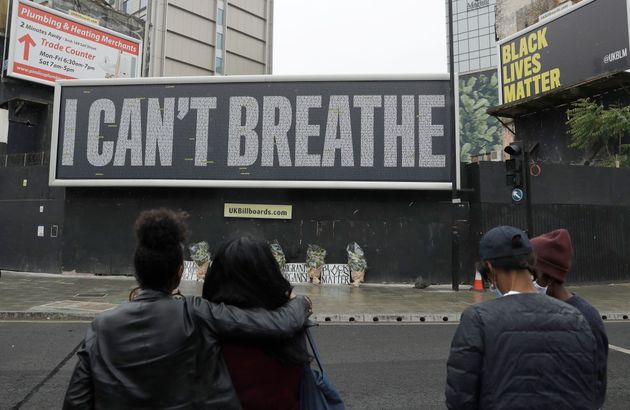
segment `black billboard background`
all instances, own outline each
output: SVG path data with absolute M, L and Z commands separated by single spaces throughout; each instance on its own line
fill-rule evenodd
M 56 180 L 141 180 L 152 179 L 175 180 L 221 180 L 248 181 L 255 180 L 288 181 L 390 181 L 413 182 L 451 182 L 451 148 L 455 133 L 450 127 L 449 84 L 447 80 L 392 80 L 388 81 L 315 81 L 285 82 L 142 84 L 62 86 L 60 99 L 56 167 Z M 260 112 L 256 130 L 261 140 L 263 96 L 283 96 L 290 99 L 292 106 L 292 124 L 288 134 L 292 162 L 295 156 L 295 99 L 302 95 L 322 95 L 322 107 L 309 110 L 309 124 L 320 124 L 320 135 L 309 138 L 309 153 L 322 153 L 330 95 L 349 95 L 354 159 L 354 167 L 342 167 L 337 154 L 334 167 L 280 167 L 276 157 L 273 168 L 260 166 L 260 158 L 244 172 L 243 167 L 227 167 L 229 96 L 252 96 L 258 101 Z M 190 159 L 194 158 L 196 127 L 196 114 L 191 110 L 183 120 L 178 120 L 176 105 L 173 147 L 173 161 L 171 167 L 155 166 L 131 166 L 128 154 L 125 167 L 116 167 L 111 164 L 97 168 L 87 161 L 87 129 L 89 108 L 96 99 L 106 98 L 112 100 L 116 107 L 116 122 L 119 122 L 123 98 L 142 97 L 143 144 L 146 136 L 145 118 L 147 98 L 160 98 L 160 104 L 166 97 L 210 97 L 217 97 L 217 108 L 210 111 L 208 146 L 208 160 L 214 162 L 205 167 L 196 167 Z M 433 155 L 445 155 L 446 162 L 443 168 L 402 167 L 400 145 L 398 155 L 399 166 L 395 167 L 383 167 L 383 106 L 374 109 L 374 167 L 360 167 L 361 130 L 361 111 L 352 105 L 353 95 L 398 95 L 398 122 L 401 116 L 400 95 L 414 95 L 417 116 L 417 95 L 444 95 L 445 107 L 432 109 L 432 124 L 444 126 L 444 137 L 433 137 Z M 78 99 L 74 162 L 73 166 L 61 166 L 65 115 L 65 103 L 67 99 Z M 117 141 L 118 129 L 101 124 L 100 133 L 106 141 Z M 417 118 L 414 124 L 416 143 L 416 163 L 418 154 Z
M 606 57 L 622 49 L 628 52 L 629 42 L 627 0 L 595 0 L 545 24 L 531 28 L 526 32 L 508 41 L 499 43 L 500 62 L 499 73 L 501 77 L 502 104 L 523 102 L 540 96 L 543 92 L 528 97 L 507 102 L 505 96 L 505 82 L 503 58 L 503 47 L 514 42 L 517 50 L 521 38 L 546 27 L 548 47 L 538 51 L 541 55 L 542 72 L 558 68 L 560 72 L 560 86 L 549 93 L 573 86 L 594 78 L 630 69 L 630 61 L 628 56 L 612 61 Z

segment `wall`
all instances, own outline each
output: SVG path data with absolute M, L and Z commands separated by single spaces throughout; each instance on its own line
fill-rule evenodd
M 630 254 L 626 251 L 630 246 L 630 185 L 626 184 L 630 177 L 630 169 L 599 168 L 569 165 L 542 163 L 540 176 L 531 178 L 534 235 L 560 228 L 567 228 L 572 236 L 574 251 L 574 265 L 569 278 L 571 282 L 585 282 L 630 280 Z M 511 204 L 510 187 L 505 185 L 505 163 L 484 163 L 468 165 L 467 170 L 471 183 L 475 187 L 474 204 L 471 208 L 471 219 L 477 222 L 473 224 L 475 247 L 482 233 L 495 226 L 505 224 L 526 228 L 526 208 L 524 204 Z
M 48 166 L 35 166 L 33 167 L 0 168 L 0 237 L 0 269 L 36 272 L 60 273 L 64 207 L 63 189 L 56 189 L 48 187 Z M 51 228 L 54 225 L 58 227 L 57 237 L 51 237 Z M 43 226 L 44 232 L 44 237 L 37 237 L 38 226 Z
M 539 16 L 565 2 L 564 0 L 496 0 L 496 31 L 497 39 L 503 39 L 538 22 Z M 582 0 L 573 0 L 574 5 Z
M 190 215 L 191 241 L 207 240 L 214 250 L 221 241 L 233 235 L 247 233 L 269 240 L 278 239 L 286 254 L 288 262 L 304 262 L 308 243 L 316 243 L 328 250 L 327 263 L 343 263 L 347 262 L 346 245 L 354 240 L 364 249 L 369 267 L 366 276 L 367 282 L 412 282 L 421 274 L 425 280 L 442 283 L 451 283 L 451 239 L 450 192 L 397 191 L 196 189 L 159 189 L 137 188 L 86 189 L 68 188 L 67 192 L 63 260 L 63 269 L 106 274 L 132 274 L 132 256 L 135 245 L 132 230 L 133 222 L 141 210 L 160 206 L 186 210 Z M 222 217 L 224 202 L 293 204 L 293 219 L 288 221 L 253 219 L 230 219 Z

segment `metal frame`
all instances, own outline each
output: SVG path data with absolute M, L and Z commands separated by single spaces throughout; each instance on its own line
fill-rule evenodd
M 345 181 L 261 180 L 194 180 L 172 179 L 57 179 L 56 173 L 59 144 L 59 129 L 61 94 L 62 87 L 83 86 L 159 84 L 232 83 L 314 82 L 345 81 L 359 82 L 364 81 L 448 81 L 449 74 L 403 74 L 399 75 L 319 75 L 315 76 L 293 75 L 280 75 L 276 76 L 260 75 L 228 76 L 140 78 L 59 80 L 55 83 L 54 104 L 51 141 L 51 154 L 49 180 L 50 186 L 87 187 L 218 187 L 245 188 L 285 188 L 298 189 L 303 188 L 324 189 L 432 190 L 452 190 L 452 182 L 364 181 Z M 459 158 L 459 127 L 456 121 L 453 142 L 456 146 L 457 157 L 452 159 L 457 165 L 456 185 L 459 190 L 461 182 Z M 459 116 L 459 99 L 455 97 L 456 120 Z
M 138 44 L 139 53 L 138 58 L 138 64 L 136 70 L 137 77 L 142 74 L 143 59 L 144 51 L 143 41 L 95 24 L 77 18 L 49 7 L 42 6 L 34 2 L 23 0 L 11 0 L 11 16 L 7 15 L 7 19 L 11 19 L 11 24 L 9 48 L 7 58 L 8 59 L 6 74 L 7 76 L 50 86 L 56 86 L 49 81 L 43 80 L 26 75 L 13 72 L 14 56 L 17 41 L 15 33 L 16 29 L 16 22 L 19 5 L 21 3 L 67 20 L 73 21 L 77 23 L 112 35 Z

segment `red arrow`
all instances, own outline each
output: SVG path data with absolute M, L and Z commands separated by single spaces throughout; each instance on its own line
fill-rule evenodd
M 19 38 L 17 42 L 24 43 L 24 45 L 23 60 L 27 60 L 29 59 L 29 55 L 30 47 L 32 46 L 36 46 L 36 43 L 30 35 L 31 34 L 25 34 L 25 35 Z

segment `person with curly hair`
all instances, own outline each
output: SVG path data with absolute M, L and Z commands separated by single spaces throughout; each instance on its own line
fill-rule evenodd
M 142 211 L 135 224 L 135 231 L 138 243 L 134 256 L 135 274 L 141 289 L 134 299 L 100 315 L 91 323 L 78 355 L 78 360 L 65 396 L 63 409 L 79 409 L 241 409 L 240 404 L 221 353 L 220 339 L 233 338 L 257 340 L 266 343 L 287 341 L 302 330 L 311 312 L 310 300 L 303 297 L 287 298 L 283 304 L 267 309 L 260 307 L 244 309 L 219 303 L 212 303 L 199 297 L 173 297 L 172 293 L 178 286 L 183 273 L 184 247 L 187 231 L 184 214 L 165 209 Z

